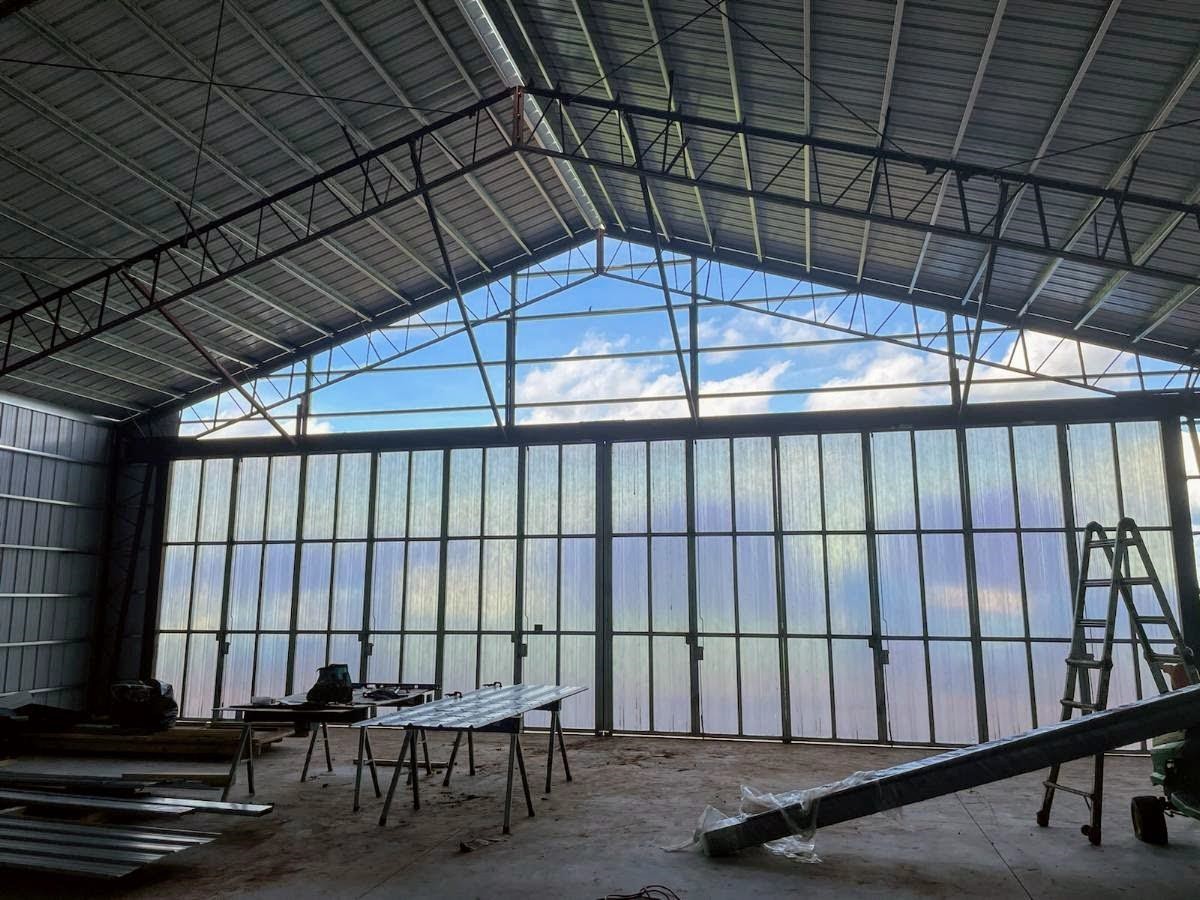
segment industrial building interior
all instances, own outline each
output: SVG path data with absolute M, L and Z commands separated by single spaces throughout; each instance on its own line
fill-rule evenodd
M 0 0 L 0 862 L 7 896 L 674 897 L 811 896 L 1195 897 L 1200 878 L 1200 544 L 1200 4 L 1172 0 Z

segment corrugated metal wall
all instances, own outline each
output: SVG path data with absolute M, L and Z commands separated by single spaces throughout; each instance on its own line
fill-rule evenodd
M 9 396 L 0 396 L 0 693 L 32 691 L 39 702 L 77 707 L 83 705 L 89 662 L 89 640 L 92 632 L 107 479 L 110 429 L 105 425 L 42 409 L 16 405 Z

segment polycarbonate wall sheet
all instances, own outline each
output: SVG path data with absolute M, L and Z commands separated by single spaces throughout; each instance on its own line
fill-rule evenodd
M 593 728 L 596 724 L 596 449 L 595 445 L 327 454 L 177 462 L 172 467 L 161 564 L 157 672 L 175 685 L 185 717 L 208 717 L 215 706 L 308 689 L 322 664 L 345 662 L 355 680 L 438 682 L 445 691 L 474 689 L 484 683 L 544 680 L 581 684 L 594 690 L 563 704 L 566 727 Z
M 316 666 L 339 660 L 361 679 L 439 681 L 445 691 L 518 680 L 584 684 L 593 690 L 567 704 L 563 721 L 570 727 L 673 734 L 958 744 L 1004 735 L 1058 719 L 1083 529 L 1094 518 L 1111 527 L 1122 514 L 1136 518 L 1173 604 L 1178 604 L 1159 423 L 1039 425 L 335 454 L 175 463 L 161 564 L 159 672 L 177 682 L 187 715 L 207 715 L 214 703 L 307 688 Z M 1138 697 L 1150 682 L 1137 668 L 1126 621 L 1119 633 L 1111 702 Z M 1200 499 L 1200 473 L 1189 451 L 1189 489 Z M 1139 587 L 1139 605 L 1153 597 Z

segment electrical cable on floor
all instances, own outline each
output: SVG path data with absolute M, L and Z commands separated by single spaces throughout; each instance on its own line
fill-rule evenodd
M 642 887 L 638 892 L 623 894 L 617 893 L 605 895 L 601 900 L 681 900 L 678 894 L 671 889 L 662 885 L 653 884 Z

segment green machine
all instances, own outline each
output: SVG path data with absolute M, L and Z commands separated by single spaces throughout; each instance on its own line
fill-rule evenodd
M 1152 768 L 1151 781 L 1162 789 L 1163 796 L 1147 795 L 1133 797 L 1131 804 L 1131 815 L 1136 836 L 1144 842 L 1164 846 L 1167 842 L 1167 828 L 1166 817 L 1180 815 L 1200 820 L 1200 729 L 1194 728 L 1164 735 L 1154 739 L 1151 751 Z

